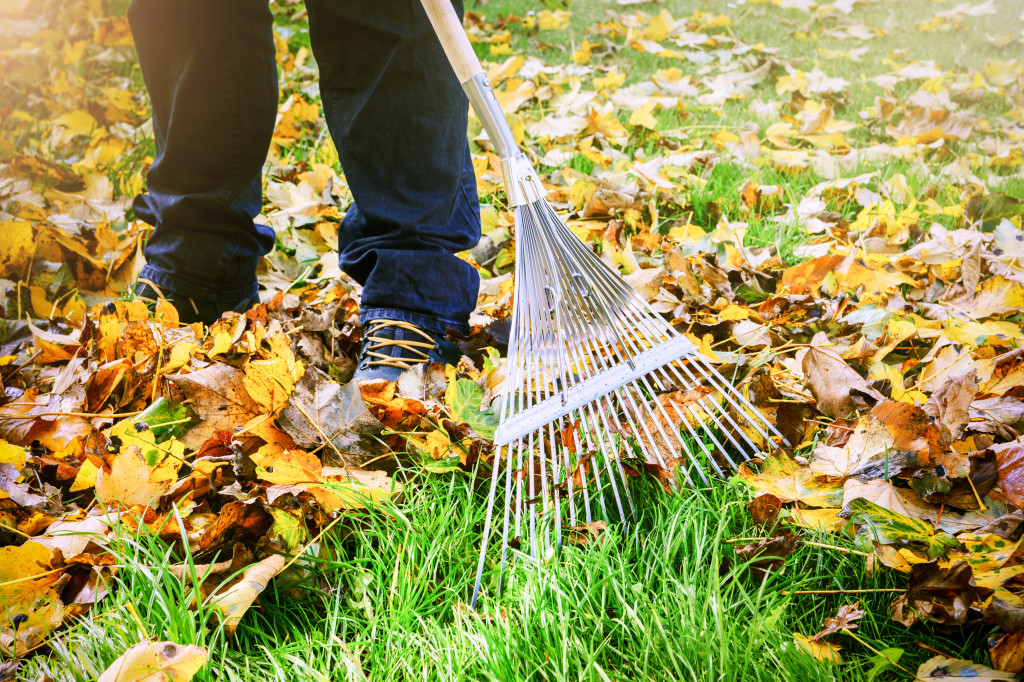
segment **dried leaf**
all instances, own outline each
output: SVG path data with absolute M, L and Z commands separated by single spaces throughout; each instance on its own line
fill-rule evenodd
M 97 682 L 188 682 L 207 662 L 209 655 L 205 648 L 194 645 L 180 645 L 173 642 L 145 640 L 132 646 L 100 675 Z

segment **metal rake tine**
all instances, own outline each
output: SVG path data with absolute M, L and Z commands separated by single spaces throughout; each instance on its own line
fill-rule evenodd
M 743 404 L 751 413 L 747 415 L 751 424 L 758 433 L 770 444 L 771 436 L 759 425 L 759 420 L 765 424 L 770 430 L 781 436 L 775 428 L 764 417 L 758 409 L 749 402 L 746 397 L 733 387 L 712 367 L 706 363 L 694 362 L 696 371 L 707 377 L 709 382 L 725 396 L 731 396 L 734 400 Z M 757 420 L 750 417 L 757 416 Z
M 717 410 L 747 444 L 755 454 L 759 451 L 756 445 L 746 434 L 740 426 L 726 410 L 720 406 L 717 406 L 714 401 L 708 400 L 708 404 L 716 406 Z M 720 422 L 716 420 L 716 422 L 726 436 L 737 448 L 741 452 L 746 454 L 746 450 L 730 433 L 730 431 L 722 426 Z M 687 363 L 680 363 L 680 369 L 697 385 L 703 385 L 705 384 L 695 377 L 690 371 Z M 669 365 L 670 369 L 680 381 L 684 381 L 675 365 Z M 708 381 L 715 390 L 721 391 L 714 383 Z
M 696 401 L 714 422 L 720 432 L 722 432 L 737 450 L 743 452 L 743 446 L 737 441 L 732 436 L 722 425 L 715 412 L 711 407 L 717 405 L 706 396 Z M 663 387 L 674 383 L 669 380 L 667 370 L 663 367 L 654 371 L 654 376 Z M 709 434 L 731 466 L 735 468 L 735 464 L 728 454 L 727 450 L 717 439 L 709 429 Z M 699 415 L 693 410 L 692 406 L 686 406 L 695 421 L 699 420 Z M 689 386 L 677 374 L 677 378 L 683 383 L 684 388 L 688 391 L 694 389 Z M 678 406 L 673 401 L 673 408 L 677 415 L 682 416 Z M 702 402 L 707 399 L 707 406 Z M 659 371 L 664 377 L 659 377 Z
M 572 286 L 568 286 L 569 296 L 574 298 L 575 305 L 570 308 L 566 325 L 570 327 L 571 335 L 575 340 L 571 345 L 571 354 L 577 365 L 582 365 L 584 357 L 595 359 L 601 364 L 602 368 L 607 368 L 605 360 L 595 347 L 593 340 L 583 333 L 583 321 L 578 318 L 586 308 L 581 293 Z M 618 510 L 621 518 L 625 519 L 625 511 L 622 504 L 617 484 L 614 478 L 611 457 L 606 449 L 606 465 L 609 469 L 609 480 Z M 595 482 L 601 487 L 598 470 L 595 468 Z M 586 349 L 587 345 L 592 351 L 588 354 Z M 631 507 L 633 501 L 629 500 Z
M 763 423 L 767 430 L 773 432 L 775 436 L 783 437 L 781 433 L 767 420 L 758 408 L 751 403 L 742 393 L 727 380 L 713 367 L 707 363 L 697 362 L 698 370 L 704 369 L 720 383 L 722 395 L 729 395 L 734 396 L 735 400 L 743 404 L 750 412 L 749 416 L 756 416 L 757 420 L 751 419 L 752 423 L 761 436 L 770 442 L 771 438 L 770 435 L 760 428 L 758 422 Z
M 497 485 L 500 469 L 500 458 L 496 452 L 491 480 L 489 499 L 485 516 L 480 555 L 478 563 L 476 578 L 470 604 L 471 608 L 475 609 L 480 591 L 486 556 L 486 550 L 489 538 L 497 490 Z
M 748 456 L 745 447 L 735 439 L 729 430 L 725 428 L 717 414 L 719 411 L 728 421 L 732 422 L 730 415 L 724 409 L 708 396 L 696 400 L 696 404 L 701 406 L 705 412 L 714 422 L 718 429 L 735 448 L 743 455 Z M 713 433 L 709 431 L 709 435 L 713 438 L 724 456 L 732 468 L 736 469 L 736 464 L 728 453 L 727 449 L 714 437 Z M 736 428 L 747 443 L 752 447 L 756 455 L 757 449 L 737 425 Z M 687 406 L 696 421 L 699 417 L 694 411 L 692 407 Z M 678 374 L 678 370 L 672 367 L 672 371 L 676 374 L 677 379 L 683 380 Z M 664 371 L 663 367 L 658 371 Z
M 657 461 L 662 467 L 667 469 L 667 464 L 658 447 L 645 422 L 641 419 L 640 424 L 644 432 L 647 436 L 647 441 L 650 445 L 649 449 L 654 452 L 655 457 L 651 457 L 642 437 L 638 437 L 638 443 L 648 461 Z M 637 316 L 629 315 L 630 311 L 636 313 L 628 308 L 621 309 L 618 315 L 619 319 L 612 321 L 606 308 L 603 308 L 597 312 L 605 318 L 605 324 L 613 327 L 624 317 L 628 323 L 634 323 L 639 322 Z M 612 346 L 611 352 L 618 357 L 619 361 L 625 361 L 629 358 L 623 354 L 627 347 L 620 334 L 619 339 L 621 343 L 617 346 Z M 627 391 L 626 394 L 629 405 L 639 415 L 640 409 L 636 404 L 631 391 Z M 626 335 L 630 342 L 629 344 L 635 352 L 642 352 L 645 348 L 638 348 L 637 340 L 631 335 Z M 661 425 L 655 422 L 656 428 L 666 445 L 672 440 L 665 433 Z M 677 431 L 676 437 L 682 449 L 692 461 L 692 455 L 686 447 Z M 594 353 L 603 368 L 608 368 L 607 359 L 599 353 Z M 625 484 L 625 474 L 622 468 L 621 462 L 616 458 L 620 474 Z M 630 418 L 630 425 L 633 432 L 640 436 L 640 429 L 637 429 Z M 698 465 L 698 472 L 707 485 L 709 482 Z M 650 348 L 655 344 L 650 339 L 644 339 Z M 692 483 L 688 472 L 685 472 L 688 482 Z M 654 391 L 647 384 L 648 391 L 654 394 Z M 627 409 L 626 412 L 628 418 L 631 410 Z M 630 499 L 630 506 L 632 509 L 632 500 Z M 624 486 L 627 491 L 628 493 L 628 486 Z M 669 418 L 665 415 L 667 421 Z

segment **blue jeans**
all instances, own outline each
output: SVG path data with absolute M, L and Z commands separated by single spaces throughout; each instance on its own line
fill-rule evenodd
M 363 285 L 361 319 L 402 319 L 442 333 L 447 326 L 466 333 L 469 314 L 475 307 L 479 279 L 475 270 L 453 254 L 474 247 L 480 236 L 479 205 L 466 135 L 468 103 L 418 0 L 307 0 L 312 49 L 320 70 L 321 92 L 327 123 L 354 199 L 339 229 L 340 268 Z M 230 307 L 257 292 L 256 263 L 275 243 L 272 229 L 253 223 L 261 208 L 261 172 L 273 131 L 279 100 L 271 14 L 266 0 L 133 0 L 128 14 L 142 71 L 152 102 L 156 157 L 147 177 L 147 192 L 135 198 L 134 209 L 138 217 L 155 227 L 144 251 L 148 262 L 140 275 L 179 295 Z M 462 0 L 452 0 L 461 13 Z

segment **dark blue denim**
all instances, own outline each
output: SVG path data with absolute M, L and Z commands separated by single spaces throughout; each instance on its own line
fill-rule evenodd
M 312 48 L 320 70 L 320 86 L 328 126 L 354 199 L 340 227 L 340 268 L 362 284 L 361 319 L 402 319 L 439 332 L 449 326 L 465 333 L 480 283 L 476 271 L 454 254 L 475 246 L 480 236 L 479 205 L 466 135 L 468 104 L 418 0 L 307 0 Z M 259 258 L 273 247 L 273 230 L 253 223 L 261 208 L 261 172 L 273 130 L 279 98 L 271 17 L 266 0 L 134 0 L 128 12 L 139 60 L 152 101 L 157 155 L 147 177 L 147 192 L 135 198 L 135 213 L 155 228 L 144 249 L 147 263 L 140 275 L 177 294 L 229 307 L 257 291 L 256 269 Z M 462 0 L 452 0 L 461 13 Z

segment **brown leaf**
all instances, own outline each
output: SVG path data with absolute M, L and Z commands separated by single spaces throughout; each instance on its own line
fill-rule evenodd
M 755 577 L 759 580 L 764 578 L 766 574 L 778 571 L 785 563 L 785 559 L 796 551 L 801 542 L 800 537 L 794 533 L 786 533 L 780 536 L 769 538 L 737 548 L 736 553 L 739 560 L 746 562 L 750 562 L 748 566 Z
M 976 586 L 970 565 L 965 561 L 957 561 L 948 568 L 943 568 L 935 561 L 917 564 L 912 567 L 909 591 L 893 600 L 889 611 L 892 619 L 908 627 L 921 620 L 945 624 L 964 625 L 971 607 L 984 601 L 994 592 L 990 589 Z
M 321 451 L 326 463 L 355 466 L 380 456 L 386 449 L 376 438 L 384 427 L 370 412 L 359 388 L 355 383 L 341 385 L 314 368 L 310 368 L 300 381 L 287 406 L 280 413 L 280 424 L 300 447 L 311 449 L 326 445 Z
M 871 403 L 886 399 L 845 362 L 836 351 L 828 347 L 830 343 L 824 333 L 818 333 L 803 358 L 802 369 L 810 389 L 815 398 L 818 409 L 825 415 L 835 418 L 844 418 Z
M 929 399 L 923 407 L 925 413 L 937 419 L 940 424 L 947 429 L 946 443 L 959 439 L 964 426 L 969 422 L 969 409 L 977 393 L 978 388 L 975 369 L 971 367 L 967 373 L 947 377 L 945 381 L 933 392 Z
M 827 617 L 823 623 L 823 629 L 811 638 L 814 641 L 821 641 L 823 637 L 845 630 L 851 630 L 859 627 L 853 622 L 863 617 L 865 612 L 859 608 L 859 600 L 852 605 L 844 605 L 838 609 L 837 616 Z
M 769 493 L 765 493 L 758 496 L 748 504 L 748 509 L 754 522 L 769 532 L 774 528 L 777 523 L 782 504 L 778 497 Z
M 595 521 L 573 526 L 568 526 L 564 527 L 567 543 L 578 545 L 588 545 L 598 540 L 608 529 L 608 524 L 604 521 Z
M 1018 507 L 1024 507 L 1024 443 L 1017 442 L 993 447 L 989 449 L 995 452 L 998 474 L 996 485 L 1002 498 Z
M 231 366 L 221 363 L 216 363 L 192 373 L 167 376 L 168 380 L 179 386 L 190 400 L 203 422 L 187 432 L 181 440 L 188 447 L 198 447 L 220 430 L 233 431 L 262 413 L 261 408 L 249 394 L 244 384 L 245 373 Z
M 273 517 L 257 504 L 247 504 L 237 501 L 233 501 L 226 504 L 221 510 L 215 523 L 201 535 L 197 554 L 204 555 L 239 542 L 259 540 L 269 529 L 273 523 Z
M 999 670 L 1012 673 L 1018 673 L 1024 671 L 1024 632 L 1013 632 L 1003 635 L 994 641 L 990 640 L 989 646 L 990 656 L 994 667 Z

